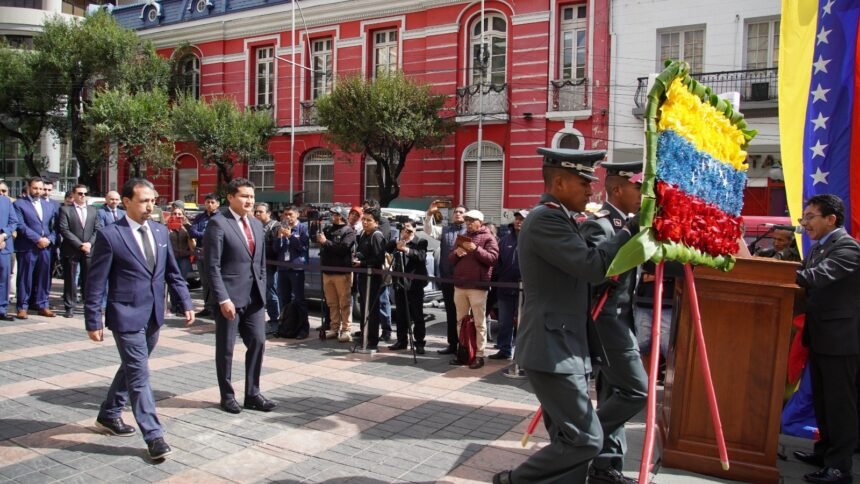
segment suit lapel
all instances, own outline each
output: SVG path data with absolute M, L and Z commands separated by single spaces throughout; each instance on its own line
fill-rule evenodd
M 242 230 L 239 227 L 239 223 L 234 216 L 232 212 L 228 209 L 227 211 L 223 213 L 228 225 L 232 228 L 234 233 L 239 239 L 246 251 L 251 257 L 253 259 L 254 254 L 250 254 L 250 248 L 248 245 L 246 237 Z
M 120 235 L 131 253 L 145 270 L 149 271 L 149 267 L 145 260 L 140 247 L 137 242 L 136 237 L 128 223 L 125 219 L 120 219 L 117 223 Z
M 166 261 L 167 253 L 167 244 L 169 242 L 166 238 L 162 228 L 159 224 L 150 223 L 149 225 L 152 231 L 155 246 L 154 250 L 156 255 L 155 271 L 157 272 L 160 267 L 167 267 L 162 265 Z

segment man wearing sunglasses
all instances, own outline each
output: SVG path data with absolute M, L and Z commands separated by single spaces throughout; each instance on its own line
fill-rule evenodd
M 58 219 L 59 232 L 62 236 L 62 244 L 60 249 L 64 278 L 64 292 L 63 296 L 65 310 L 64 317 L 71 318 L 76 307 L 77 293 L 77 274 L 80 269 L 80 282 L 81 292 L 85 295 L 85 289 L 91 258 L 91 250 L 98 232 L 103 226 L 96 208 L 87 204 L 88 189 L 86 185 L 79 184 L 72 187 L 73 205 L 61 207 Z
M 857 395 L 855 384 L 860 366 L 860 300 L 857 296 L 860 285 L 860 244 L 844 230 L 845 210 L 842 200 L 835 195 L 821 194 L 809 199 L 799 222 L 814 243 L 797 274 L 796 283 L 806 290 L 806 321 L 802 340 L 810 350 L 809 360 L 814 408 L 820 436 L 812 452 L 795 451 L 794 456 L 803 462 L 821 468 L 804 476 L 805 481 L 816 483 L 839 483 L 852 481 L 852 458 L 857 442 L 858 432 Z

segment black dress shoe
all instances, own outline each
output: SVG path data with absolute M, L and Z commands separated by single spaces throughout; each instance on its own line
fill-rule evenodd
M 228 400 L 222 400 L 220 404 L 221 409 L 229 413 L 235 414 L 239 414 L 242 410 L 238 403 L 235 399 L 232 398 Z
M 391 338 L 391 333 L 389 332 L 383 332 L 382 336 L 381 336 L 380 340 L 385 342 L 389 342 Z
M 158 437 L 148 442 L 147 443 L 149 455 L 152 460 L 160 460 L 171 454 L 172 452 L 171 448 L 166 443 L 163 438 Z
M 399 341 L 394 344 L 389 346 L 388 349 L 392 351 L 397 351 L 406 349 L 408 347 L 408 343 Z
M 457 352 L 457 348 L 458 347 L 449 345 L 445 348 L 440 350 L 437 350 L 437 353 L 443 355 L 454 354 Z
M 472 363 L 468 365 L 470 369 L 479 369 L 483 367 L 485 363 L 483 357 L 476 357 Z
M 196 315 L 194 316 L 198 318 L 205 317 L 210 317 L 212 316 L 212 312 L 207 308 L 206 308 L 194 314 Z
M 513 356 L 505 354 L 501 352 L 498 352 L 494 354 L 487 357 L 490 359 L 497 360 L 511 360 Z
M 824 467 L 823 457 L 820 455 L 813 452 L 796 451 L 792 453 L 796 459 L 807 464 L 812 465 L 819 468 Z
M 5 321 L 15 321 L 15 319 L 14 317 L 4 313 L 5 314 L 0 314 L 0 320 Z
M 512 479 L 510 470 L 506 470 L 498 473 L 493 476 L 492 483 L 495 484 L 514 484 Z
M 269 412 L 275 408 L 278 405 L 274 402 L 265 398 L 263 395 L 259 394 L 252 397 L 245 397 L 244 407 L 245 409 L 261 411 L 265 412 Z
M 450 360 L 449 361 L 449 365 L 456 366 L 461 366 L 465 365 L 460 361 L 460 359 L 456 357 Z
M 121 418 L 103 418 L 99 417 L 96 421 L 96 426 L 101 429 L 114 436 L 129 437 L 135 434 L 136 431 L 134 427 L 125 424 Z
M 851 483 L 852 481 L 852 477 L 851 473 L 845 472 L 835 468 L 830 467 L 826 467 L 815 472 L 804 475 L 804 478 L 807 482 L 824 484 Z
M 64 317 L 67 318 L 71 318 L 75 315 L 73 315 L 73 310 L 69 309 L 66 309 L 64 313 Z
M 416 345 L 415 350 L 416 354 L 424 355 L 426 353 L 424 344 L 417 344 L 416 342 Z
M 605 469 L 598 469 L 593 466 L 589 468 L 588 475 L 588 483 L 595 483 L 626 484 L 637 484 L 638 480 L 624 476 L 622 472 L 612 467 Z

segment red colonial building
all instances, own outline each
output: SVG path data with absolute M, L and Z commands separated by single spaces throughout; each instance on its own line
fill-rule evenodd
M 293 193 L 304 191 L 307 204 L 355 203 L 376 193 L 373 158 L 344 153 L 327 141 L 324 128 L 315 124 L 314 101 L 332 90 L 341 76 L 359 73 L 372 79 L 379 72 L 398 69 L 449 98 L 450 115 L 456 115 L 457 132 L 439 149 L 412 151 L 401 177 L 401 197 L 391 205 L 423 209 L 431 199 L 448 198 L 483 210 L 490 220 L 503 222 L 505 211 L 534 205 L 542 190 L 541 161 L 535 149 L 544 146 L 598 149 L 607 147 L 609 59 L 608 0 L 457 1 L 453 0 L 309 0 L 292 3 L 279 0 L 149 0 L 144 4 L 116 8 L 113 13 L 120 23 L 153 42 L 164 56 L 180 56 L 180 78 L 187 91 L 202 97 L 230 96 L 246 109 L 267 110 L 275 117 L 280 131 L 269 143 L 271 158 L 236 167 L 234 175 L 250 177 L 260 189 L 258 199 L 287 203 Z M 198 201 L 216 186 L 216 170 L 203 166 L 193 146 L 180 145 L 174 170 L 163 171 L 156 179 L 163 199 Z M 125 179 L 123 167 L 109 177 L 111 185 Z M 290 29 L 295 11 L 296 29 Z

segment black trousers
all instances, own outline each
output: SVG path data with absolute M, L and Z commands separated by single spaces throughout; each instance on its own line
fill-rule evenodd
M 86 294 L 85 290 L 89 266 L 91 259 L 90 257 L 81 255 L 74 257 L 62 257 L 64 284 L 63 298 L 65 310 L 73 310 L 77 305 L 76 301 L 77 297 L 77 280 L 80 281 L 81 294 Z M 79 280 L 77 277 L 78 267 L 80 270 Z
M 222 400 L 235 398 L 235 393 L 231 384 L 233 355 L 236 337 L 238 332 L 246 348 L 245 359 L 245 398 L 256 396 L 260 394 L 260 378 L 266 338 L 265 310 L 263 302 L 259 296 L 254 296 L 250 304 L 242 308 L 236 308 L 236 317 L 228 321 L 221 313 L 219 305 L 212 305 L 216 327 L 216 347 L 215 354 L 217 379 Z
M 456 308 L 454 302 L 454 284 L 440 283 L 446 314 L 447 332 L 447 337 L 448 345 L 456 349 L 458 346 L 458 336 L 457 327 Z
M 367 342 L 369 348 L 377 348 L 379 340 L 379 330 L 381 314 L 379 310 L 380 292 L 382 285 L 382 276 L 375 275 L 369 276 L 365 274 L 359 274 L 358 278 L 358 286 L 360 297 L 360 304 L 361 322 L 367 321 Z M 370 280 L 369 289 L 368 286 L 368 276 Z
M 423 346 L 425 341 L 426 330 L 423 313 L 423 287 L 419 284 L 413 284 L 409 289 L 405 289 L 399 285 L 399 282 L 395 282 L 396 328 L 397 342 L 408 343 L 408 330 L 410 322 L 413 326 L 413 335 L 416 346 Z
M 821 438 L 814 445 L 815 453 L 822 456 L 825 466 L 833 467 L 850 474 L 852 470 L 852 458 L 858 437 L 857 433 L 858 425 L 856 382 L 860 357 L 856 355 L 838 356 L 822 355 L 811 351 L 809 360 L 814 408 Z

